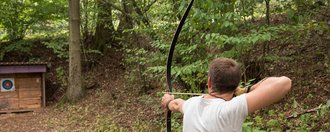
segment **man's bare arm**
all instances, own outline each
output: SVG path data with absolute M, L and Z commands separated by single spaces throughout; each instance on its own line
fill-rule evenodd
M 183 113 L 182 107 L 185 101 L 186 100 L 180 99 L 176 99 L 172 101 L 171 101 L 168 106 L 169 109 L 173 112 L 179 112 Z
M 283 76 L 281 77 L 270 77 L 266 79 L 261 81 L 252 87 L 250 92 L 246 95 L 248 106 L 248 112 L 251 113 L 262 108 L 272 104 L 278 101 L 284 97 L 289 91 L 291 88 L 292 83 L 290 78 Z

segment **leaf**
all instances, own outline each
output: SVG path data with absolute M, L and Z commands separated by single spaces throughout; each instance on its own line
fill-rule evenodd
M 297 112 L 293 112 L 293 115 L 292 113 L 293 117 L 297 117 L 298 115 L 298 113 Z
M 294 98 L 293 107 L 293 108 L 297 108 L 298 106 L 298 104 L 296 100 Z
M 327 107 L 330 108 L 330 99 L 329 99 L 326 104 Z

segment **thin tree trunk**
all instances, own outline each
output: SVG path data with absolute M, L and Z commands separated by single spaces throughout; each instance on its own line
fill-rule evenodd
M 141 20 L 142 18 L 142 22 L 143 22 L 145 26 L 149 27 L 150 24 L 148 18 L 143 14 L 146 12 L 142 12 L 142 11 L 135 0 L 131 0 L 133 7 L 135 11 L 140 17 Z
M 243 13 L 247 12 L 245 9 L 246 4 L 245 0 L 241 0 L 241 4 L 242 8 L 243 12 L 242 10 Z M 248 16 L 248 14 L 244 14 L 243 17 L 244 25 L 246 26 L 247 21 L 246 20 L 246 16 Z
M 100 50 L 98 51 L 104 52 L 108 44 L 113 44 L 113 43 L 115 40 L 115 31 L 112 18 L 112 7 L 108 1 L 102 0 L 98 0 L 97 3 L 99 10 L 100 10 L 97 17 L 96 31 L 95 36 L 95 44 L 93 47 L 93 49 Z
M 266 6 L 266 20 L 268 27 L 270 24 L 270 4 L 269 6 L 270 0 L 265 0 Z M 265 54 L 269 52 L 269 41 L 268 41 L 264 43 L 263 46 L 263 57 L 264 57 L 267 55 Z
M 123 9 L 123 11 L 120 18 L 119 29 L 119 31 L 123 33 L 125 31 L 123 30 L 129 29 L 133 29 L 134 25 L 133 18 L 130 16 L 133 12 L 133 7 L 129 0 L 122 0 L 121 2 Z
M 79 99 L 82 96 L 83 92 L 81 76 L 81 61 L 80 52 L 81 54 L 80 45 L 80 9 L 79 0 L 69 0 L 69 25 L 70 31 L 69 52 L 69 86 L 67 90 L 66 96 L 69 101 L 75 101 Z
M 172 0 L 173 8 L 172 8 L 174 13 L 177 14 L 176 16 L 178 20 L 180 20 L 182 16 L 180 14 L 178 10 L 179 10 L 179 6 L 180 6 L 178 1 L 176 0 Z
M 270 25 L 270 4 L 269 6 L 270 0 L 265 0 L 266 6 L 266 19 L 267 25 Z
M 84 22 L 84 25 L 82 26 L 83 30 L 82 28 L 83 32 L 82 34 L 83 36 L 83 42 L 84 46 L 86 46 L 89 35 L 89 31 L 88 28 L 89 20 L 88 22 L 89 18 L 88 5 L 89 4 L 88 0 L 83 0 L 83 5 L 85 10 L 84 13 L 84 20 L 83 18 Z

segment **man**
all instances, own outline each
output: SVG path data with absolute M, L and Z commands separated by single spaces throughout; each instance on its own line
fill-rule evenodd
M 287 94 L 291 87 L 291 80 L 287 77 L 272 77 L 266 78 L 251 87 L 251 89 L 244 89 L 238 87 L 241 75 L 239 66 L 234 60 L 226 58 L 219 58 L 213 60 L 209 66 L 208 85 L 208 94 L 196 97 L 193 97 L 187 100 L 179 99 L 174 99 L 173 95 L 166 94 L 163 96 L 161 105 L 165 109 L 174 112 L 180 112 L 184 114 L 183 119 L 183 132 L 215 132 L 242 131 L 242 126 L 245 119 L 248 114 L 274 103 L 278 101 Z

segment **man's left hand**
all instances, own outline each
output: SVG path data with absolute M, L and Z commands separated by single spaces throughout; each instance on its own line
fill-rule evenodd
M 167 106 L 169 101 L 174 100 L 174 95 L 167 94 L 163 94 L 165 95 L 162 97 L 162 100 L 161 105 L 163 109 L 167 110 Z

